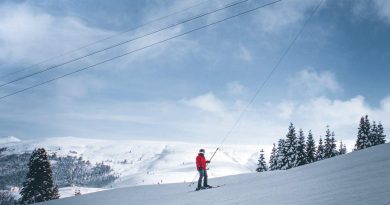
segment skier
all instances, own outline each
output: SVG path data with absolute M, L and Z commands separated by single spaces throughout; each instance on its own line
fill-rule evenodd
M 196 189 L 196 191 L 203 189 L 212 188 L 212 186 L 208 185 L 207 182 L 207 171 L 206 164 L 211 162 L 207 160 L 206 161 L 204 154 L 205 154 L 205 150 L 204 149 L 200 149 L 197 157 L 196 158 L 196 163 L 197 169 L 199 173 L 198 186 Z M 203 180 L 203 187 L 201 186 L 202 182 L 202 178 Z

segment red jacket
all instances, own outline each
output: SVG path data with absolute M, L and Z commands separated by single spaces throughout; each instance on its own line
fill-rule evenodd
M 203 154 L 198 154 L 198 156 L 196 158 L 196 164 L 198 171 L 201 167 L 202 170 L 206 170 L 206 160 Z

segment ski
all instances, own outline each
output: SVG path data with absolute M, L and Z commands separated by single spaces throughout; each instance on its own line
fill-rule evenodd
M 190 191 L 188 192 L 193 192 L 206 190 L 211 189 L 218 188 L 226 185 L 227 184 L 223 184 L 219 185 L 213 186 L 209 188 L 203 188 L 199 190 L 196 190 Z

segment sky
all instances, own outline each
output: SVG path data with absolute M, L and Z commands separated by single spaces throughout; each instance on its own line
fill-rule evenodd
M 352 142 L 356 139 L 357 127 L 361 116 L 368 115 L 371 121 L 381 122 L 384 126 L 386 134 L 390 134 L 390 40 L 390 0 L 326 0 L 311 19 L 295 43 L 254 101 L 248 108 L 231 134 L 227 135 L 243 111 L 319 2 L 318 0 L 284 0 L 253 12 L 166 42 L 16 95 L 0 100 L 0 136 L 13 136 L 23 139 L 37 139 L 68 136 L 88 138 L 115 139 L 133 139 L 206 143 L 219 143 L 227 136 L 226 144 L 271 144 L 284 137 L 290 122 L 306 133 L 311 129 L 317 141 L 325 134 L 327 124 L 335 133 L 337 139 Z M 222 0 L 156 0 L 136 1 L 70 0 L 14 1 L 2 0 L 0 5 L 0 84 L 36 71 L 46 68 L 122 41 L 134 38 L 202 13 L 214 10 L 236 1 Z M 236 6 L 140 39 L 52 70 L 0 88 L 1 96 L 98 62 L 151 44 L 272 1 L 260 0 L 251 0 Z M 170 17 L 133 30 L 133 28 L 172 13 Z M 111 36 L 115 37 L 73 52 L 67 52 Z M 45 60 L 61 55 L 49 61 Z

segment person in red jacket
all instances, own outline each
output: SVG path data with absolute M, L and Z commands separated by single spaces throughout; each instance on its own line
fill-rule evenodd
M 206 188 L 212 188 L 211 186 L 207 184 L 207 169 L 206 164 L 211 162 L 206 160 L 204 154 L 205 154 L 205 150 L 204 149 L 200 149 L 197 157 L 196 158 L 196 163 L 197 169 L 199 173 L 198 185 L 199 186 L 195 189 L 198 190 Z M 203 181 L 203 187 L 201 186 L 202 184 L 202 179 Z

